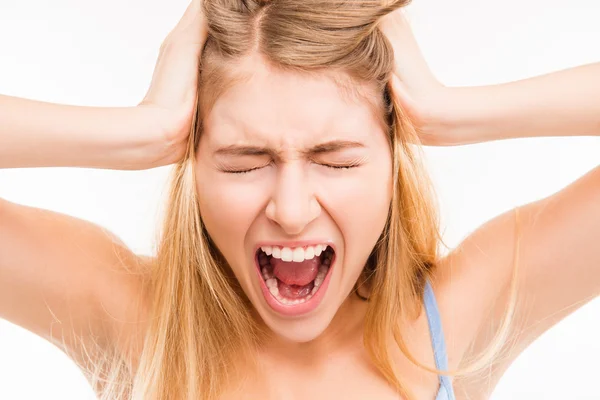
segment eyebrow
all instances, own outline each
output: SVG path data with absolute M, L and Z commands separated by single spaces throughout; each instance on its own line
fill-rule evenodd
M 219 148 L 215 152 L 216 155 L 231 156 L 269 156 L 274 159 L 278 160 L 282 158 L 280 152 L 274 149 L 268 147 L 245 145 L 230 145 Z M 331 153 L 353 148 L 363 148 L 366 146 L 360 142 L 344 140 L 335 140 L 319 144 L 309 149 L 302 151 L 302 154 L 309 157 L 324 154 Z

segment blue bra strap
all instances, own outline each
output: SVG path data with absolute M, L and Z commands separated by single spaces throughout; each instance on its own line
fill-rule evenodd
M 424 296 L 424 304 L 429 326 L 430 335 L 433 348 L 435 361 L 437 369 L 446 371 L 448 368 L 448 363 L 445 340 L 441 322 L 440 314 L 433 290 L 428 280 L 425 285 Z M 444 387 L 448 393 L 452 393 L 452 385 L 450 377 L 445 375 L 439 375 L 440 385 Z

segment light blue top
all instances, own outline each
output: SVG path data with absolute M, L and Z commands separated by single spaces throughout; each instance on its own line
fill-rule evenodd
M 433 290 L 428 280 L 425 285 L 424 296 L 424 304 L 429 326 L 430 335 L 433 348 L 435 361 L 437 369 L 446 371 L 448 368 L 448 363 L 445 340 L 439 311 Z M 444 375 L 439 375 L 439 380 L 440 384 L 438 393 L 435 400 L 455 400 L 451 377 Z

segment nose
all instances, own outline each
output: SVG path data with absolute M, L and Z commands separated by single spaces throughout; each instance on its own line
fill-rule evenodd
M 321 209 L 320 205 L 315 196 L 314 191 L 301 165 L 288 165 L 281 168 L 276 181 L 271 198 L 266 208 L 266 217 L 277 224 L 289 235 L 298 235 L 314 220 L 320 215 Z

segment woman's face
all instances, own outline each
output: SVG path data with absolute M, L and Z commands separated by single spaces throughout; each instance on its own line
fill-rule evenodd
M 254 63 L 249 79 L 237 84 L 220 97 L 205 120 L 197 154 L 197 187 L 202 218 L 211 237 L 228 262 L 246 294 L 268 327 L 282 337 L 295 342 L 308 342 L 323 333 L 352 289 L 385 225 L 391 198 L 391 156 L 387 138 L 371 106 L 362 98 L 343 93 L 333 79 L 324 75 L 312 77 L 268 69 L 263 63 Z

